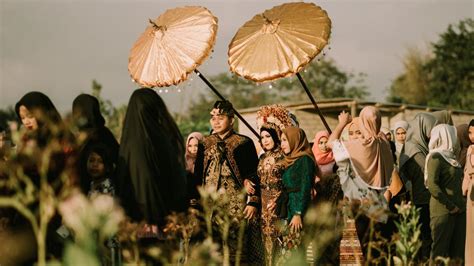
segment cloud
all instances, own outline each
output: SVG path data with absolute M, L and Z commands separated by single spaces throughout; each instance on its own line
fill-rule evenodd
M 103 86 L 103 95 L 117 104 L 126 103 L 136 85 L 131 82 L 127 69 L 129 49 L 146 27 L 148 18 L 154 18 L 169 8 L 185 5 L 202 5 L 208 7 L 219 19 L 218 37 L 213 58 L 200 68 L 203 73 L 210 75 L 228 71 L 227 58 L 227 46 L 237 29 L 256 14 L 285 1 L 216 0 L 212 1 L 25 1 L 3 1 L 1 10 L 0 69 L 0 103 L 2 107 L 13 104 L 29 90 L 41 90 L 50 96 L 61 111 L 68 111 L 74 97 L 81 92 L 90 92 L 91 81 L 96 78 Z M 461 19 L 472 16 L 472 1 L 400 1 L 396 0 L 362 1 L 318 1 L 327 11 L 333 22 L 330 56 L 345 70 L 368 73 L 367 82 L 375 98 L 381 101 L 384 97 L 384 90 L 401 70 L 400 58 L 408 45 L 436 41 L 438 34 L 446 29 L 449 23 L 455 23 Z M 184 97 L 177 94 L 170 94 L 163 96 L 172 111 L 181 111 L 191 97 Z M 198 79 L 192 86 L 193 96 L 205 88 Z

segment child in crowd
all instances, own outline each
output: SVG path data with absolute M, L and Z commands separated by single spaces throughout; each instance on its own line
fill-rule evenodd
M 88 190 L 88 196 L 91 197 L 95 194 L 107 194 L 114 197 L 115 192 L 112 183 L 111 177 L 114 171 L 114 166 L 112 162 L 111 157 L 112 157 L 105 146 L 100 144 L 96 144 L 89 149 L 87 157 L 87 173 L 89 178 L 90 186 Z
M 89 177 L 90 185 L 88 192 L 88 197 L 91 198 L 103 194 L 109 195 L 113 197 L 115 194 L 115 190 L 112 181 L 112 177 L 115 167 L 113 163 L 112 155 L 107 146 L 100 144 L 93 144 L 87 152 L 86 156 L 87 160 L 87 176 Z M 110 237 L 105 244 L 110 251 L 110 258 L 103 258 L 103 265 L 121 265 L 120 244 L 116 237 Z

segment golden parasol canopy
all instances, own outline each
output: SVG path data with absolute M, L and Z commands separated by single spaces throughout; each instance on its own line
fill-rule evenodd
M 315 108 L 327 130 L 331 133 L 331 130 L 311 93 L 299 72 L 306 65 L 319 54 L 327 43 L 330 36 L 331 22 L 326 12 L 318 6 L 312 3 L 297 2 L 282 4 L 255 16 L 239 29 L 229 45 L 228 60 L 231 71 L 245 78 L 258 82 L 263 82 L 285 77 L 296 75 Z
M 133 81 L 145 87 L 159 87 L 175 85 L 186 79 L 189 73 L 196 69 L 208 56 L 211 52 L 215 42 L 217 30 L 217 20 L 207 8 L 196 6 L 186 6 L 168 10 L 155 20 L 149 20 L 150 24 L 132 47 L 129 57 L 128 69 Z
M 270 81 L 279 78 L 292 76 L 297 73 L 315 57 L 319 54 L 328 42 L 331 29 L 331 21 L 325 11 L 313 3 L 298 2 L 282 4 L 255 16 L 239 29 L 229 45 L 228 60 L 231 71 L 245 78 L 258 82 Z

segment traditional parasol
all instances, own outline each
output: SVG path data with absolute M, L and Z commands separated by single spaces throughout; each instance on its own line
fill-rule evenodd
M 239 29 L 229 45 L 228 60 L 231 71 L 244 78 L 258 82 L 265 82 L 296 75 L 314 106 L 327 130 L 331 131 L 315 100 L 299 72 L 314 58 L 319 54 L 327 43 L 330 36 L 331 22 L 326 12 L 318 6 L 312 3 L 297 2 L 282 4 L 255 16 Z
M 133 81 L 146 88 L 168 86 L 175 85 L 187 79 L 189 74 L 194 71 L 209 87 L 221 100 L 226 100 L 197 69 L 210 54 L 215 43 L 217 30 L 217 20 L 207 8 L 196 6 L 186 6 L 168 10 L 161 15 L 155 20 L 148 19 L 150 24 L 132 47 L 129 58 L 128 69 Z M 244 124 L 258 137 L 258 134 L 240 114 L 234 109 L 235 113 Z

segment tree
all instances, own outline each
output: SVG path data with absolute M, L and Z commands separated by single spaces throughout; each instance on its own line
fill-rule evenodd
M 469 18 L 461 21 L 455 26 L 449 25 L 447 30 L 440 35 L 439 41 L 433 44 L 433 49 L 434 57 L 427 65 L 430 80 L 429 85 L 428 101 L 430 105 L 438 105 L 467 110 L 474 110 L 474 20 Z
M 389 101 L 400 102 L 414 104 L 469 110 L 474 110 L 474 19 L 461 20 L 456 26 L 449 25 L 447 31 L 439 35 L 440 39 L 435 43 L 431 43 L 432 56 L 427 55 L 415 49 L 409 49 L 403 60 L 404 68 L 404 72 L 397 77 L 392 83 L 390 91 Z
M 364 84 L 366 75 L 365 73 L 359 73 L 355 74 L 351 72 L 346 72 L 339 68 L 333 60 L 329 59 L 323 59 L 316 63 L 310 64 L 307 69 L 303 71 L 302 76 L 310 89 L 311 89 L 311 93 L 319 98 L 337 98 L 344 97 L 362 99 L 370 95 L 367 90 L 367 86 Z M 295 91 L 297 97 L 300 98 L 306 99 L 306 95 L 298 82 L 293 82 L 290 86 L 285 89 Z
M 276 102 L 303 101 L 308 100 L 307 96 L 296 77 L 280 79 L 274 82 L 268 83 L 264 83 L 259 85 L 252 82 L 236 76 L 231 76 L 228 74 L 222 73 L 210 79 L 212 83 L 226 97 L 238 108 L 245 108 L 259 106 Z M 345 97 L 364 98 L 368 96 L 367 87 L 364 83 L 365 74 L 361 73 L 356 74 L 345 72 L 339 68 L 333 60 L 329 59 L 324 59 L 310 64 L 301 74 L 313 95 L 318 99 L 326 98 Z
M 98 99 L 100 106 L 101 112 L 105 119 L 108 127 L 118 140 L 120 141 L 122 129 L 122 123 L 125 117 L 126 112 L 127 108 L 127 105 L 123 105 L 115 107 L 110 100 L 105 100 L 101 95 L 102 85 L 95 80 L 92 80 L 92 95 Z
M 259 84 L 244 79 L 227 73 L 221 73 L 209 79 L 211 82 L 225 98 L 232 102 L 236 110 L 240 109 L 260 106 L 268 104 L 286 102 L 309 101 L 301 85 L 296 79 L 296 77 L 280 79 L 274 82 Z M 368 96 L 367 87 L 364 83 L 365 81 L 365 74 L 361 73 L 356 74 L 344 71 L 339 68 L 333 60 L 329 59 L 324 59 L 311 64 L 301 73 L 312 93 L 317 99 L 338 97 L 363 98 Z M 191 102 L 187 114 L 175 116 L 181 131 L 184 136 L 193 131 L 209 132 L 209 112 L 212 105 L 218 98 L 209 90 L 206 94 L 200 95 L 197 101 Z
M 430 58 L 429 53 L 424 53 L 420 50 L 416 48 L 409 48 L 403 59 L 404 72 L 397 77 L 392 83 L 388 100 L 389 102 L 407 103 L 421 105 L 426 105 L 428 102 L 428 73 L 426 67 L 426 65 Z
M 210 109 L 213 103 L 218 99 L 204 94 L 200 94 L 197 100 L 192 102 L 189 108 L 189 112 L 185 115 L 181 114 L 175 114 L 174 118 L 177 123 L 181 133 L 185 139 L 191 132 L 196 132 L 206 133 L 210 131 L 210 126 L 209 122 L 210 114 L 209 116 Z

